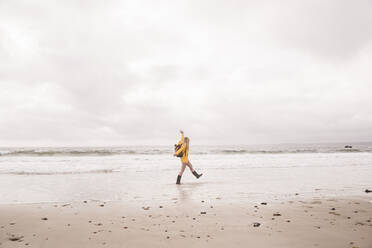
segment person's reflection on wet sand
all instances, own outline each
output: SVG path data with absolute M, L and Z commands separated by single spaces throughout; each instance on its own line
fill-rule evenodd
M 193 182 L 191 183 L 185 183 L 176 188 L 178 189 L 179 195 L 179 200 L 182 201 L 188 201 L 192 199 L 192 196 L 198 188 L 204 184 L 203 182 Z M 197 196 L 197 191 L 196 194 Z

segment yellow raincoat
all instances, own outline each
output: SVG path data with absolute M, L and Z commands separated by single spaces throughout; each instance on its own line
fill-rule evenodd
M 178 145 L 182 144 L 181 148 L 178 151 L 177 149 L 176 155 L 177 155 L 182 152 L 183 152 L 183 156 L 181 158 L 181 162 L 184 163 L 188 163 L 188 150 L 187 145 L 188 144 L 184 143 L 184 134 L 182 133 L 181 141 L 178 142 Z

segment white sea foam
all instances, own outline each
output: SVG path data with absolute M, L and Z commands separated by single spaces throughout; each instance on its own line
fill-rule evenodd
M 264 198 L 276 198 L 281 196 L 292 195 L 298 192 L 302 194 L 342 195 L 364 195 L 365 188 L 371 188 L 372 168 L 371 144 L 352 144 L 355 150 L 349 151 L 343 148 L 343 144 L 323 145 L 315 145 L 242 146 L 191 146 L 189 158 L 196 170 L 205 174 L 197 181 L 187 170 L 182 179 L 182 187 L 174 187 L 176 176 L 180 168 L 180 160 L 172 156 L 172 147 L 117 147 L 81 148 L 1 148 L 0 165 L 0 203 L 76 201 L 83 199 L 118 200 L 130 201 L 134 199 L 151 200 L 161 200 L 167 195 L 178 194 L 184 199 L 193 199 L 222 196 L 237 200 Z

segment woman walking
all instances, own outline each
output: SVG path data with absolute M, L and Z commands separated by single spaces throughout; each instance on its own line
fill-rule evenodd
M 189 143 L 190 139 L 188 137 L 184 137 L 184 134 L 182 130 L 180 132 L 182 136 L 181 135 L 181 140 L 176 147 L 177 148 L 174 154 L 174 156 L 180 157 L 182 165 L 181 164 L 181 169 L 178 175 L 176 184 L 180 184 L 181 180 L 181 178 L 186 167 L 187 166 L 188 166 L 193 175 L 197 178 L 197 179 L 203 175 L 204 174 L 198 174 L 193 168 L 188 158 L 189 147 Z

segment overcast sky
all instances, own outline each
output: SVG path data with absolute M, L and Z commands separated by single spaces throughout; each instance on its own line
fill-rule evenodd
M 237 144 L 372 141 L 372 1 L 325 0 L 305 1 L 189 0 L 145 1 L 141 0 L 123 1 L 66 0 L 62 1 L 40 0 L 0 0 L 0 146 L 19 145 L 117 145 L 140 144 L 173 144 L 179 138 L 178 130 L 182 128 L 194 144 Z

